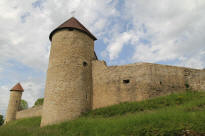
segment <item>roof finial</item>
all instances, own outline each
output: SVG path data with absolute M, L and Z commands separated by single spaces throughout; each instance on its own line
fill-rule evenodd
M 75 17 L 76 11 L 74 10 L 73 9 L 70 13 L 72 17 Z

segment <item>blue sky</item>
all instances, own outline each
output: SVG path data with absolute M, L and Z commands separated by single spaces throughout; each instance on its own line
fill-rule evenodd
M 95 50 L 97 55 L 100 60 L 105 60 L 108 65 L 121 65 L 140 62 L 146 62 L 170 65 L 183 66 L 200 69 L 205 67 L 205 0 L 190 1 L 186 0 L 137 0 L 128 0 L 124 1 L 120 0 L 100 0 L 96 1 L 90 0 L 63 0 L 59 1 L 53 0 L 15 0 L 9 1 L 5 0 L 1 0 L 0 5 L 1 6 L 0 13 L 0 90 L 0 114 L 5 114 L 9 99 L 9 89 L 19 81 L 25 90 L 23 94 L 23 99 L 27 100 L 31 107 L 37 98 L 43 97 L 50 46 L 50 42 L 48 37 L 51 31 L 68 19 L 73 16 L 77 18 L 82 24 L 96 36 L 98 40 L 95 43 Z

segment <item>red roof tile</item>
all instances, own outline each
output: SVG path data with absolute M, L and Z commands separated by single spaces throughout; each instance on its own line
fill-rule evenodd
M 51 32 L 49 36 L 50 41 L 52 41 L 52 37 L 56 31 L 67 28 L 71 28 L 79 30 L 86 33 L 87 34 L 94 40 L 96 40 L 98 39 L 82 25 L 76 18 L 73 17 L 71 18 L 62 24 Z
M 12 91 L 22 91 L 23 93 L 24 90 L 21 85 L 22 84 L 18 83 L 11 89 L 9 90 Z

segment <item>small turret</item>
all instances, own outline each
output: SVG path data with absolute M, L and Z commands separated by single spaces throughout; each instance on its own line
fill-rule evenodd
M 16 112 L 18 111 L 20 104 L 22 93 L 24 90 L 21 85 L 22 84 L 18 83 L 11 89 L 10 90 L 10 96 L 9 103 L 7 111 L 5 123 L 7 123 L 11 121 L 16 119 Z

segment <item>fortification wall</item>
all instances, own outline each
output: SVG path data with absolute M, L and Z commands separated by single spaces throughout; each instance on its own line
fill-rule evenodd
M 25 110 L 19 111 L 18 111 L 16 115 L 16 119 L 27 118 L 41 116 L 42 112 L 42 110 L 43 106 L 37 106 L 39 107 L 30 108 Z
M 93 61 L 92 67 L 93 69 L 92 73 L 93 79 L 93 109 L 120 103 L 120 102 L 131 101 L 139 101 L 150 98 L 158 96 L 167 95 L 174 92 L 184 91 L 189 88 L 196 90 L 204 89 L 205 81 L 205 70 L 187 69 L 189 68 L 171 66 L 155 64 L 147 63 L 140 63 L 132 64 L 121 66 L 112 66 L 108 67 L 104 61 Z M 185 85 L 187 83 L 188 87 Z
M 204 70 L 190 69 L 186 68 L 185 67 L 184 72 L 185 80 L 186 78 L 185 84 L 188 84 L 190 87 L 190 89 L 197 90 L 205 90 L 205 68 Z

